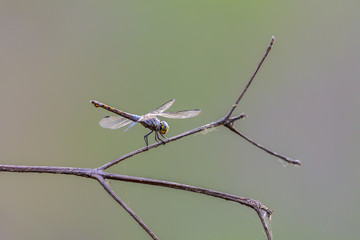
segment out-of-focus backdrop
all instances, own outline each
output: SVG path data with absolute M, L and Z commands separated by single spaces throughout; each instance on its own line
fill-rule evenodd
M 4 1 L 0 2 L 0 100 L 1 104 L 0 133 L 0 164 L 64 166 L 94 168 L 143 146 L 143 135 L 148 132 L 139 125 L 126 132 L 104 129 L 97 122 L 108 113 L 91 105 L 88 100 L 95 99 L 136 114 L 143 114 L 172 98 L 177 99 L 171 110 L 199 108 L 203 111 L 198 117 L 184 120 L 169 120 L 171 136 L 218 119 L 228 111 L 258 63 L 273 34 L 276 39 L 274 48 L 235 113 L 246 112 L 248 118 L 235 124 L 240 130 L 262 144 L 280 153 L 303 161 L 301 168 L 287 165 L 251 145 L 224 128 L 180 140 L 129 159 L 108 170 L 117 173 L 172 181 L 205 187 L 259 200 L 274 211 L 272 226 L 274 239 L 359 239 L 360 206 L 359 115 L 360 63 L 360 2 L 355 0 L 333 1 L 94 1 Z M 69 176 L 37 174 L 0 173 L 0 240 L 31 239 L 150 239 L 137 224 L 95 181 Z M 266 239 L 256 213 L 244 206 L 192 193 L 138 184 L 111 182 L 111 187 L 148 225 L 162 239 Z

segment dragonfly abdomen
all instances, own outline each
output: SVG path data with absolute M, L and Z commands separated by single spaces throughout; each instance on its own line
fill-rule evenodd
M 100 107 L 105 109 L 109 111 L 117 114 L 121 116 L 136 122 L 137 121 L 140 119 L 140 116 L 139 116 L 132 114 L 127 113 L 110 106 L 103 103 L 99 101 L 93 100 L 89 101 L 96 107 Z

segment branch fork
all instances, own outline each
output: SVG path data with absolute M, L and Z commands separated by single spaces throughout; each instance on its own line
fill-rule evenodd
M 105 170 L 113 166 L 126 159 L 157 147 L 164 144 L 161 142 L 156 142 L 147 147 L 143 147 L 120 157 L 101 166 L 95 169 L 83 168 L 56 167 L 42 166 L 27 166 L 5 165 L 0 165 L 0 172 L 12 172 L 25 173 L 23 172 L 58 174 L 66 174 L 95 179 L 116 202 L 123 207 L 148 234 L 153 239 L 159 239 L 151 230 L 120 198 L 110 187 L 107 183 L 106 179 L 144 184 L 170 188 L 202 194 L 242 204 L 253 209 L 258 215 L 268 240 L 272 239 L 271 231 L 269 225 L 273 211 L 257 200 L 225 193 L 208 189 L 174 182 L 151 179 L 117 174 L 105 172 Z M 279 154 L 257 143 L 237 130 L 235 127 L 235 121 L 248 117 L 244 113 L 231 117 L 231 116 L 256 75 L 272 47 L 275 40 L 273 36 L 264 55 L 258 65 L 245 87 L 236 101 L 232 106 L 229 112 L 222 118 L 216 121 L 163 140 L 166 143 L 172 142 L 184 137 L 212 128 L 223 126 L 235 133 L 257 147 L 274 156 L 290 164 L 297 165 L 301 165 L 301 162 Z

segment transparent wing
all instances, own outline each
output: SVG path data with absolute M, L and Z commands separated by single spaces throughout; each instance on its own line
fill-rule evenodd
M 175 99 L 171 99 L 171 100 L 162 105 L 156 109 L 148 113 L 150 115 L 157 115 L 165 111 L 166 110 L 174 103 Z
M 130 124 L 124 131 L 125 132 L 136 124 L 138 122 L 134 122 Z
M 192 110 L 186 110 L 175 112 L 167 112 L 159 113 L 158 116 L 166 117 L 166 118 L 183 119 L 197 116 L 202 111 L 199 109 L 194 109 Z
M 127 125 L 133 122 L 134 121 L 118 116 L 107 116 L 102 119 L 101 119 L 99 123 L 101 127 L 106 128 L 113 129 L 117 129 Z

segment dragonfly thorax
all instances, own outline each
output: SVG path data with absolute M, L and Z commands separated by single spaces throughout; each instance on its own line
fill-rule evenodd
M 161 121 L 160 126 L 160 133 L 163 134 L 167 133 L 169 130 L 169 126 L 165 121 Z

